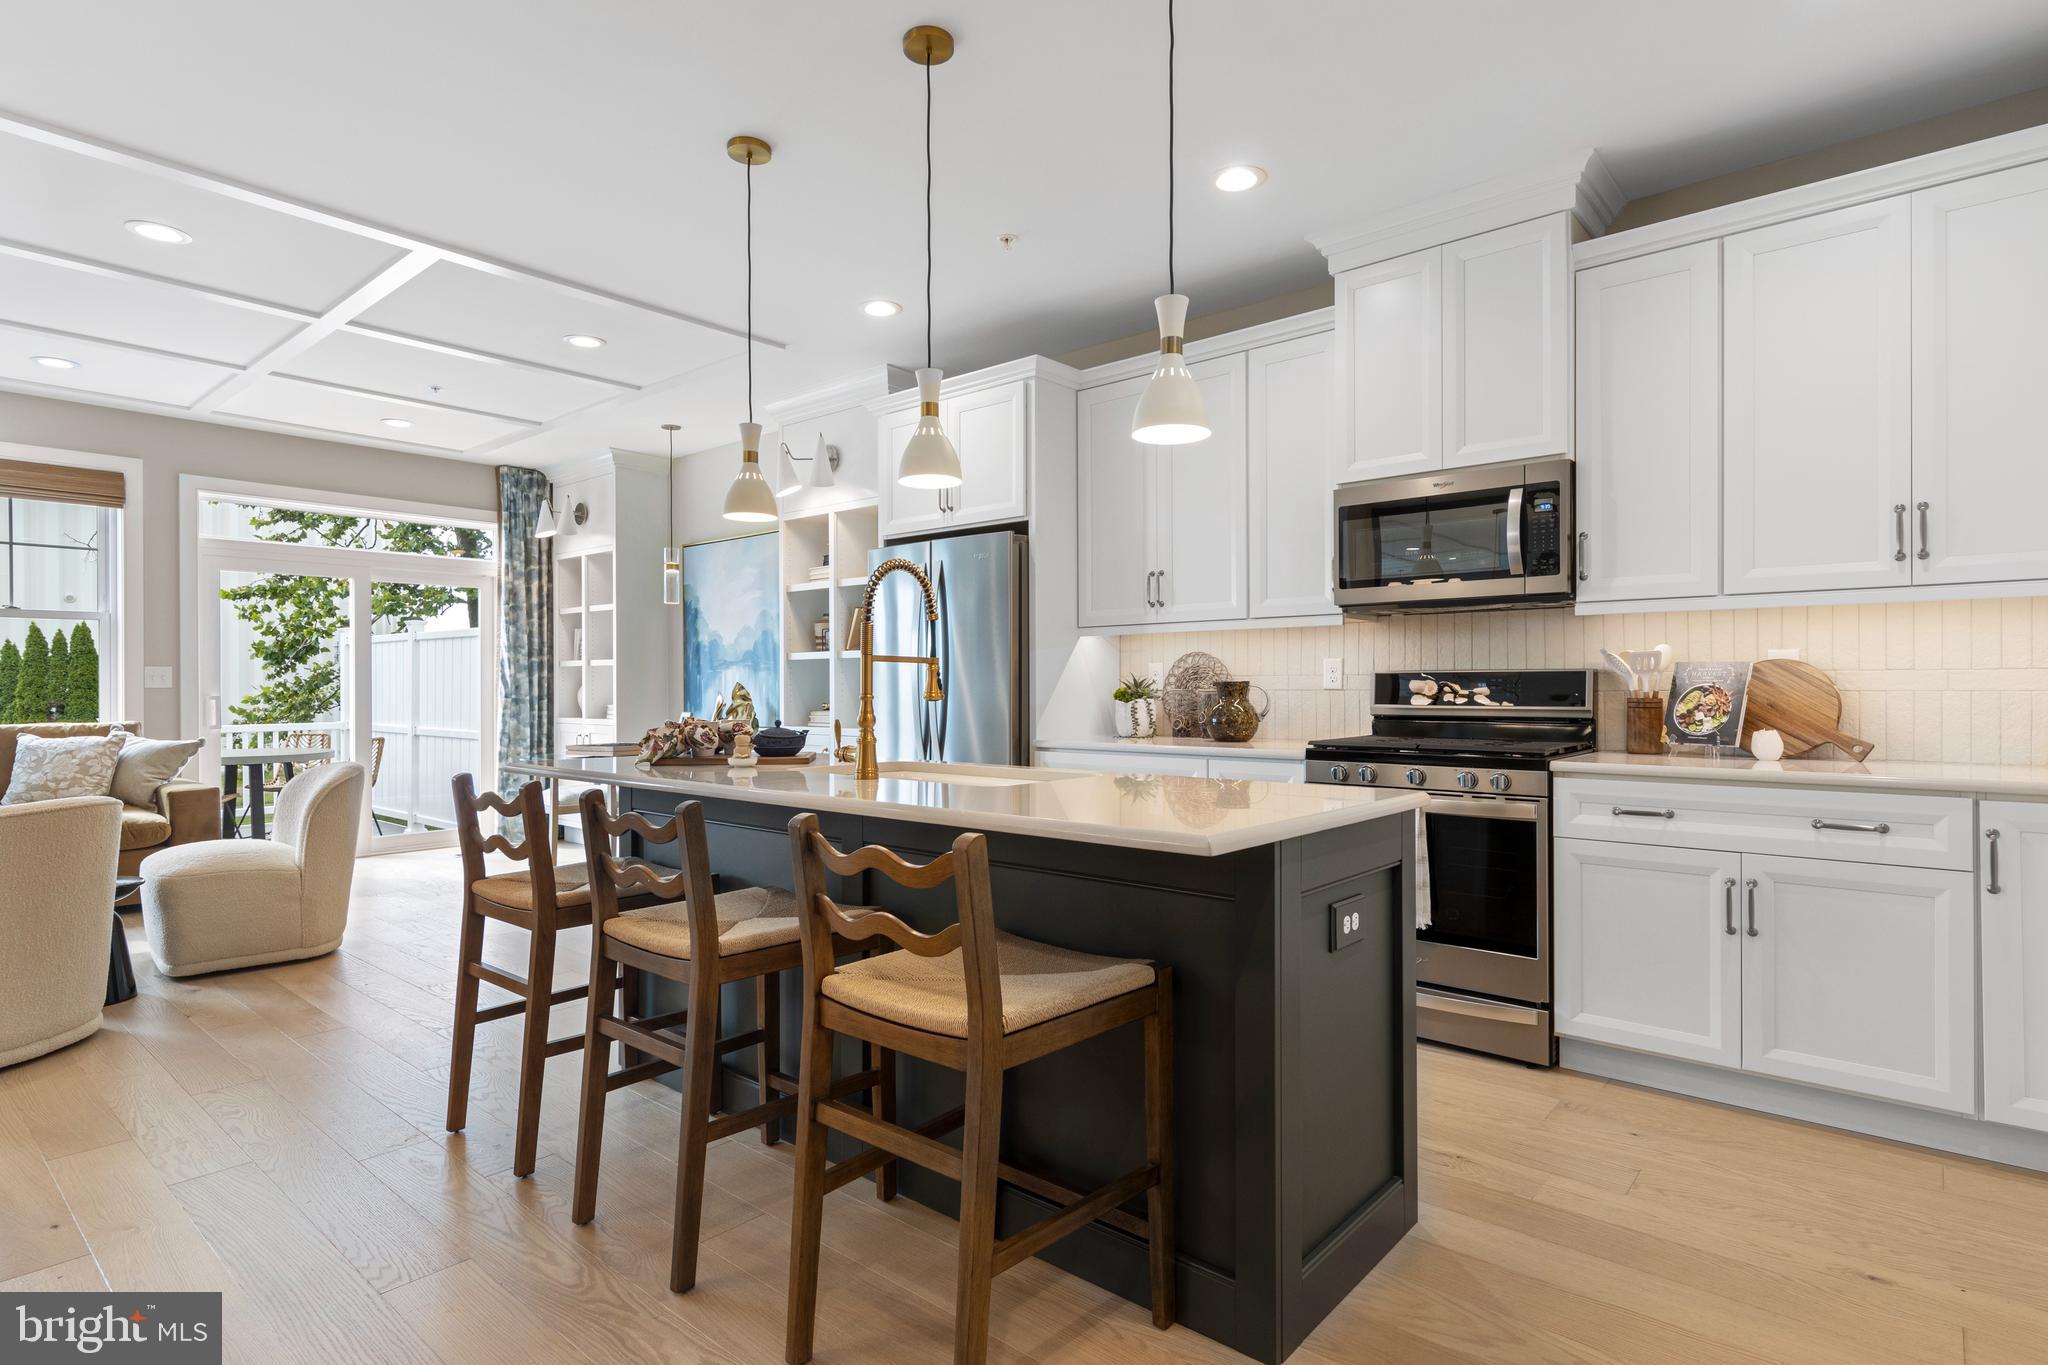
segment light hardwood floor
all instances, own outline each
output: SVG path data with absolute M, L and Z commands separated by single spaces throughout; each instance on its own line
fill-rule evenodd
M 530 1362 L 779 1361 L 791 1177 L 789 1153 L 742 1134 L 712 1148 L 699 1285 L 686 1297 L 665 1290 L 677 1101 L 651 1082 L 612 1096 L 598 1220 L 582 1229 L 568 1222 L 577 1058 L 551 1062 L 538 1170 L 530 1181 L 509 1176 L 516 1021 L 481 1028 L 469 1131 L 442 1132 L 456 926 L 456 857 L 436 851 L 364 860 L 345 949 L 321 960 L 179 982 L 157 976 L 131 927 L 141 991 L 86 1042 L 0 1074 L 0 1289 L 91 1287 L 224 1289 L 231 1361 Z M 2012 1362 L 2048 1360 L 2048 1178 L 1609 1083 L 1428 1049 L 1421 1067 L 1422 1223 L 1301 1349 L 1306 1362 Z M 904 1363 L 950 1357 L 952 1223 L 905 1200 L 878 1206 L 862 1183 L 827 1200 L 819 1360 Z M 997 1281 L 995 1355 L 1005 1361 L 1115 1362 L 1240 1359 L 1186 1330 L 1155 1334 L 1144 1310 L 1033 1260 Z M 581 933 L 562 947 L 562 984 L 581 978 L 589 949 Z M 492 925 L 494 960 L 514 961 L 520 934 Z M 555 1033 L 580 1024 L 581 1005 L 557 1009 Z

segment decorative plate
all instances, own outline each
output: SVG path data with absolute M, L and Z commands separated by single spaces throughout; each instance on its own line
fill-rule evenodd
M 1190 651 L 1177 658 L 1165 675 L 1162 693 L 1168 724 L 1173 737 L 1202 737 L 1204 718 L 1217 697 L 1214 684 L 1219 680 L 1230 676 L 1228 668 L 1215 656 L 1203 651 Z

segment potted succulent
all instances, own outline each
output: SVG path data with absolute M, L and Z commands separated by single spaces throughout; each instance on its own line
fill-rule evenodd
M 1158 688 L 1151 678 L 1140 674 L 1133 674 L 1123 680 L 1113 692 L 1116 733 L 1121 738 L 1149 739 L 1156 735 Z

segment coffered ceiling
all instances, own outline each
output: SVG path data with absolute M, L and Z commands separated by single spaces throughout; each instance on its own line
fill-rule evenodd
M 615 0 L 296 6 L 266 0 L 14 6 L 0 51 L 0 387 L 493 462 L 560 463 L 609 445 L 659 450 L 662 421 L 679 421 L 684 451 L 726 443 L 745 412 L 741 170 L 722 151 L 731 133 L 754 132 L 775 144 L 774 162 L 755 173 L 757 406 L 883 363 L 924 359 L 922 83 L 898 46 L 911 23 L 946 23 L 960 48 L 933 76 L 937 121 L 935 359 L 955 373 L 1033 351 L 1056 353 L 1146 329 L 1165 275 L 1164 0 L 943 4 L 817 0 L 714 6 Z M 1470 0 L 1454 5 L 1354 0 L 1179 0 L 1179 282 L 1201 315 L 1316 282 L 1325 272 L 1307 234 L 1595 147 L 1631 197 L 2048 84 L 2048 8 L 2033 0 L 1732 0 L 1707 8 L 1630 0 Z M 1236 162 L 1264 166 L 1268 183 L 1246 194 L 1219 194 L 1213 171 Z M 133 219 L 174 225 L 190 242 L 153 242 L 123 227 Z M 874 297 L 904 305 L 891 319 L 861 314 Z

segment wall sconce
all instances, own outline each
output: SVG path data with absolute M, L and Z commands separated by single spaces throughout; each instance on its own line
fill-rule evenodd
M 555 538 L 562 529 L 554 510 L 554 487 L 550 481 L 547 491 L 547 499 L 535 522 L 534 539 L 545 540 Z M 586 523 L 588 516 L 588 506 L 580 501 L 573 504 L 568 515 L 570 523 L 579 527 Z
M 813 488 L 825 488 L 834 486 L 836 472 L 841 462 L 840 452 L 836 446 L 828 445 L 820 431 L 813 455 L 801 456 L 793 454 L 787 442 L 781 442 L 778 466 L 777 496 L 785 496 L 796 491 L 806 483 Z M 795 465 L 800 462 L 812 464 L 807 478 L 800 477 Z

